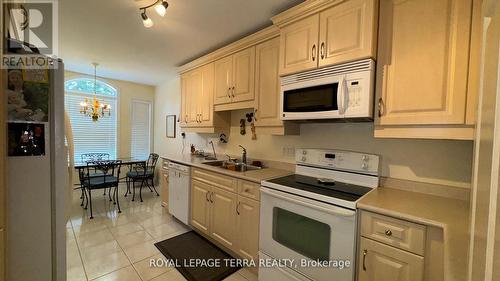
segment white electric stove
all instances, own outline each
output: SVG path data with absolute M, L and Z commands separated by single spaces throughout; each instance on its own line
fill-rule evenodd
M 290 259 L 294 263 L 285 263 L 281 266 L 259 268 L 259 281 L 290 280 L 341 280 L 345 281 L 354 280 L 356 237 L 356 204 L 362 196 L 378 186 L 379 180 L 379 156 L 370 154 L 347 151 L 315 149 L 298 149 L 296 155 L 297 166 L 295 174 L 262 182 L 261 193 L 260 228 L 260 252 L 261 258 L 279 261 Z

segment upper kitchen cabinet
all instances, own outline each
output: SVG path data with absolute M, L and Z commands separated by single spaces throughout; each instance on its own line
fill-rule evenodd
M 467 86 L 477 85 L 473 73 L 476 69 L 477 61 L 476 57 L 480 39 L 475 36 L 471 37 L 471 28 L 480 33 L 480 17 L 473 17 L 473 0 L 380 0 L 379 38 L 376 89 L 376 137 L 417 138 L 460 139 L 473 139 L 473 124 L 476 104 L 474 100 L 478 90 Z M 479 1 L 474 1 L 474 9 L 480 8 Z
M 280 75 L 285 75 L 354 60 L 376 56 L 377 0 L 364 0 L 324 1 L 307 1 L 273 18 L 273 23 L 280 28 Z
M 255 75 L 255 47 L 251 47 L 221 59 L 215 62 L 215 95 L 214 102 L 216 111 L 233 110 L 237 109 L 250 108 L 253 106 L 253 102 L 255 95 L 254 91 Z
M 229 118 L 223 114 L 214 113 L 213 109 L 214 91 L 214 64 L 211 63 L 192 70 L 181 75 L 181 115 L 179 119 L 181 128 L 188 132 L 211 133 L 225 130 L 229 125 Z
M 375 57 L 377 41 L 376 38 L 376 21 L 377 5 L 378 1 L 374 0 L 352 0 L 345 1 L 326 10 L 320 13 L 319 62 L 320 67 L 368 57 Z
M 298 134 L 300 130 L 299 124 L 294 123 L 286 124 L 280 120 L 280 94 L 279 71 L 279 58 L 280 38 L 277 37 L 260 44 L 256 46 L 255 102 L 254 109 L 256 132 L 258 134 L 270 134 L 275 135 Z
M 319 28 L 319 16 L 317 14 L 296 22 L 284 27 L 280 30 L 280 43 L 281 47 L 280 66 L 280 73 L 285 74 L 307 70 L 316 68 L 318 66 L 317 59 Z

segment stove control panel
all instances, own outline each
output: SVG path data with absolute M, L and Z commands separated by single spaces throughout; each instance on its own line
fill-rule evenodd
M 296 154 L 296 161 L 298 165 L 312 166 L 317 167 L 345 171 L 356 172 L 366 174 L 378 175 L 379 169 L 379 156 L 377 155 L 357 152 L 340 150 L 312 149 L 297 149 Z

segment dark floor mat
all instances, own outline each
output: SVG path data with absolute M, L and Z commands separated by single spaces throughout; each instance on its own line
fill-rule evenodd
M 209 241 L 195 232 L 191 231 L 184 234 L 156 243 L 154 244 L 167 259 L 175 261 L 177 270 L 189 281 L 217 281 L 222 280 L 240 269 L 240 267 L 232 267 L 226 266 L 226 260 L 232 259 L 232 257 Z M 211 266 L 207 263 L 197 266 L 192 265 L 197 261 L 218 261 L 220 266 Z

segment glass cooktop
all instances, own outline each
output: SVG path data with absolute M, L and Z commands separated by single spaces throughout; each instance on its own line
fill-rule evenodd
M 373 189 L 362 186 L 339 182 L 327 181 L 320 179 L 302 175 L 295 174 L 270 180 L 268 182 L 313 193 L 349 201 L 355 201 Z

